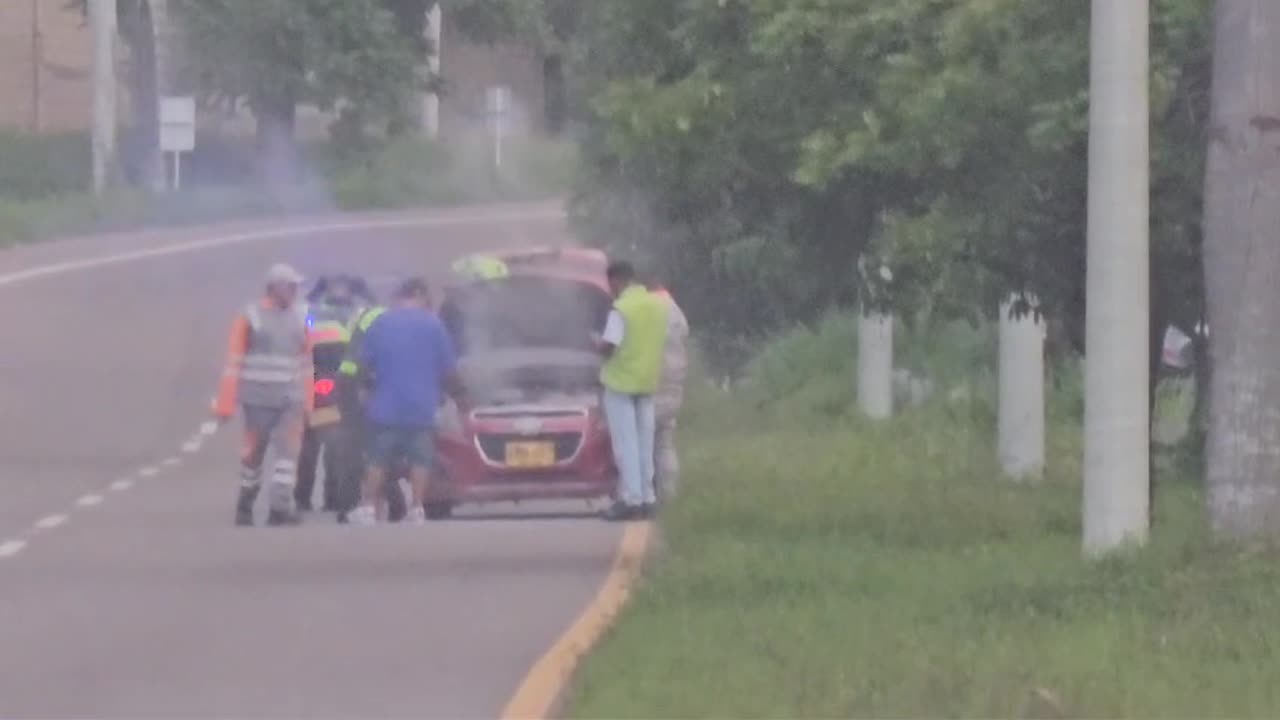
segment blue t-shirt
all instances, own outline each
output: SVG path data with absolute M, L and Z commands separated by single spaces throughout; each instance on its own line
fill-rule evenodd
M 443 391 L 443 383 L 456 366 L 455 350 L 443 324 L 433 313 L 418 308 L 393 308 L 380 315 L 369 328 L 362 342 L 360 362 L 373 374 L 373 388 L 367 409 L 368 419 L 375 424 L 395 427 L 432 428 Z

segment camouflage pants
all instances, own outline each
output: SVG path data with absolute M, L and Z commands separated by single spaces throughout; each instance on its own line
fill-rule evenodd
M 676 444 L 677 419 L 675 414 L 665 414 L 657 418 L 655 436 L 655 488 L 660 499 L 664 501 L 674 498 L 678 491 L 679 479 L 679 463 Z

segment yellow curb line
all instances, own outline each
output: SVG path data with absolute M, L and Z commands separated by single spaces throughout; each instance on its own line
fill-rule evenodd
M 652 523 L 645 522 L 626 526 L 620 541 L 611 567 L 597 595 L 577 619 L 546 653 L 534 664 L 500 715 L 501 720 L 546 720 L 564 691 L 579 660 L 597 641 L 629 597 L 633 581 L 652 536 Z

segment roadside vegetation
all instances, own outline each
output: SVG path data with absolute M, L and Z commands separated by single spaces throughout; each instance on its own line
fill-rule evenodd
M 662 518 L 663 545 L 623 616 L 583 669 L 569 699 L 573 717 L 1256 717 L 1273 715 L 1280 699 L 1280 569 L 1274 552 L 1217 546 L 1207 538 L 1200 485 L 1178 446 L 1159 449 L 1154 540 L 1139 553 L 1094 564 L 1079 555 L 1081 373 L 1069 364 L 1053 371 L 1047 473 L 1039 485 L 1015 484 L 1002 477 L 995 455 L 994 350 L 989 331 L 956 326 L 902 345 L 900 355 L 935 358 L 935 394 L 882 425 L 858 419 L 851 396 L 855 344 L 851 318 L 833 315 L 813 330 L 795 330 L 764 347 L 730 393 L 703 378 L 693 383 L 683 422 L 684 492 Z M 1183 381 L 1171 380 L 1162 391 L 1158 415 L 1173 427 L 1184 427 L 1190 408 Z
M 575 146 L 567 142 L 542 139 L 513 139 L 505 146 L 502 171 L 494 173 L 483 141 L 446 144 L 405 137 L 358 151 L 345 150 L 332 142 L 316 142 L 304 148 L 305 173 L 287 187 L 263 185 L 254 180 L 252 142 L 207 138 L 194 156 L 184 160 L 184 191 L 154 194 L 137 187 L 122 186 L 100 197 L 87 190 L 91 160 L 88 139 L 82 135 L 34 137 L 0 133 L 0 247 L 90 232 L 212 222 L 281 213 L 413 208 L 497 201 L 547 199 L 569 193 L 576 166 Z

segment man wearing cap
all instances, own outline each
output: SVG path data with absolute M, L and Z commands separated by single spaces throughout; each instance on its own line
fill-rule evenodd
M 236 507 L 236 525 L 253 525 L 253 508 L 261 486 L 261 476 L 266 453 L 269 447 L 274 455 L 269 494 L 268 525 L 290 525 L 299 523 L 294 498 L 298 459 L 306 416 L 313 404 L 313 373 L 312 348 L 307 326 L 307 308 L 296 300 L 303 277 L 294 268 L 280 262 L 269 269 L 262 298 L 245 306 L 235 318 L 228 341 L 227 358 L 213 409 L 219 421 L 229 420 L 238 406 L 243 409 L 244 431 L 241 459 L 239 496 Z

